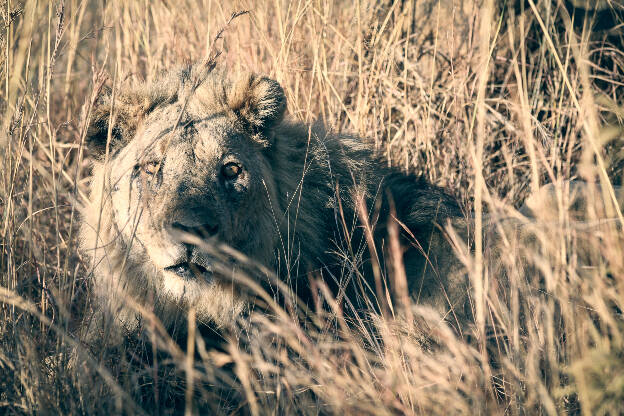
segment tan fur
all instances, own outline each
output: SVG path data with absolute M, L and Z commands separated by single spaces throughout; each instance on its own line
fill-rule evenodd
M 388 269 L 388 222 L 397 217 L 410 294 L 417 301 L 430 304 L 451 320 L 468 315 L 466 280 L 442 230 L 448 220 L 463 224 L 457 204 L 443 192 L 418 178 L 385 167 L 364 139 L 328 133 L 323 127 L 283 121 L 287 101 L 278 82 L 248 73 L 234 79 L 215 73 L 198 83 L 199 67 L 193 66 L 171 71 L 153 83 L 127 89 L 114 104 L 109 93 L 102 96 L 91 121 L 87 141 L 95 157 L 89 204 L 83 211 L 81 247 L 91 257 L 95 289 L 104 306 L 122 327 L 132 331 L 141 320 L 129 299 L 154 311 L 168 328 L 185 316 L 189 307 L 197 309 L 199 321 L 228 327 L 247 306 L 230 284 L 226 266 L 216 267 L 217 259 L 195 246 L 188 246 L 174 228 L 211 230 L 211 235 L 202 235 L 208 243 L 231 247 L 256 262 L 278 272 L 280 278 L 304 294 L 308 275 L 323 276 L 330 286 L 356 287 L 357 273 L 335 253 L 351 253 L 352 260 L 362 262 L 368 287 L 375 288 L 369 253 L 378 252 L 383 273 Z M 167 270 L 184 256 L 209 269 L 205 278 L 184 279 Z M 242 173 L 234 179 L 225 179 L 223 169 L 229 162 L 243 167 Z M 375 244 L 372 251 L 362 227 L 371 223 Z M 364 211 L 370 217 L 362 222 Z

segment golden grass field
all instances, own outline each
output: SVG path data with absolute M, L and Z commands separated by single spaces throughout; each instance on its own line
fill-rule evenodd
M 0 1 L 0 168 L 0 414 L 167 414 L 179 412 L 209 414 L 624 414 L 624 218 L 615 201 L 614 187 L 621 186 L 624 163 L 624 7 L 620 0 L 468 0 L 371 1 L 285 0 L 39 1 Z M 135 342 L 116 350 L 91 351 L 82 341 L 79 327 L 91 305 L 88 266 L 78 248 L 79 207 L 85 202 L 91 156 L 83 146 L 88 115 L 98 85 L 105 79 L 112 84 L 133 77 L 148 79 L 176 64 L 203 59 L 210 50 L 222 50 L 217 62 L 232 72 L 250 70 L 268 74 L 285 86 L 290 117 L 307 122 L 319 119 L 335 131 L 348 131 L 371 138 L 390 164 L 420 174 L 457 197 L 474 223 L 475 241 L 457 241 L 457 254 L 467 267 L 476 322 L 457 334 L 431 310 L 416 304 L 383 318 L 372 314 L 365 321 L 348 322 L 327 294 L 327 306 L 303 324 L 276 305 L 271 314 L 257 314 L 245 339 L 233 339 L 220 351 L 205 347 L 200 336 L 185 349 L 170 341 L 155 322 L 151 343 Z M 554 183 L 553 202 L 528 224 L 530 242 L 506 231 L 496 218 L 524 219 L 518 208 L 544 184 Z M 570 180 L 585 180 L 588 204 L 580 213 L 569 210 Z M 250 11 L 234 19 L 215 44 L 215 36 L 235 11 Z M 495 251 L 480 237 L 487 232 L 497 234 Z

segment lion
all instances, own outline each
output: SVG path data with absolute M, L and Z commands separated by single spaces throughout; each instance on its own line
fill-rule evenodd
M 151 309 L 167 329 L 184 320 L 192 307 L 200 324 L 226 329 L 251 306 L 248 297 L 242 296 L 231 278 L 237 264 L 223 265 L 213 251 L 205 250 L 205 242 L 214 247 L 224 247 L 273 272 L 299 295 L 311 292 L 311 276 L 321 276 L 330 287 L 348 294 L 347 286 L 374 294 L 386 286 L 401 286 L 401 281 L 389 282 L 383 279 L 392 263 L 385 258 L 399 247 L 398 263 L 405 271 L 407 290 L 412 299 L 437 309 L 444 317 L 458 322 L 469 313 L 466 278 L 443 229 L 450 222 L 462 222 L 462 212 L 455 198 L 419 177 L 388 166 L 366 138 L 330 132 L 319 123 L 308 125 L 285 117 L 287 108 L 285 92 L 277 81 L 250 72 L 231 77 L 223 71 L 206 72 L 198 63 L 170 70 L 154 81 L 103 92 L 93 109 L 85 141 L 94 159 L 88 202 L 82 212 L 81 247 L 90 260 L 94 288 L 103 309 L 108 311 L 117 325 L 132 332 L 141 320 L 135 304 Z M 389 231 L 398 231 L 400 245 L 392 244 Z

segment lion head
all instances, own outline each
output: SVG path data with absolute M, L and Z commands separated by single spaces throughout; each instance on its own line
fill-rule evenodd
M 231 81 L 216 72 L 201 80 L 200 68 L 195 66 L 174 71 L 156 82 L 116 94 L 114 90 L 105 93 L 94 110 L 87 136 L 87 144 L 95 156 L 89 204 L 83 211 L 82 246 L 92 259 L 96 288 L 113 307 L 119 309 L 124 303 L 122 296 L 129 295 L 143 304 L 152 305 L 161 319 L 171 322 L 183 311 L 194 306 L 200 320 L 226 326 L 245 306 L 223 276 L 217 280 L 214 259 L 196 244 L 191 237 L 226 245 L 263 264 L 272 264 L 276 220 L 273 213 L 276 200 L 272 169 L 262 152 L 272 140 L 271 128 L 282 119 L 286 106 L 284 92 L 276 81 L 248 74 Z M 131 326 L 135 318 L 119 315 L 126 326 Z

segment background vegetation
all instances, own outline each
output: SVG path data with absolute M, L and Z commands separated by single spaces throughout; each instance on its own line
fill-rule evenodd
M 0 109 L 0 412 L 11 414 L 49 413 L 76 414 L 203 412 L 269 414 L 501 414 L 622 414 L 624 410 L 624 242 L 622 213 L 613 202 L 613 185 L 621 185 L 624 162 L 622 119 L 624 83 L 623 5 L 618 0 L 493 0 L 351 1 L 299 0 L 65 1 L 0 1 Z M 100 84 L 134 77 L 151 79 L 162 69 L 203 58 L 212 47 L 213 37 L 235 11 L 251 11 L 235 20 L 218 42 L 219 64 L 234 72 L 246 69 L 269 74 L 285 86 L 291 117 L 308 122 L 319 119 L 336 131 L 349 131 L 372 137 L 389 164 L 420 173 L 457 196 L 475 219 L 476 236 L 482 235 L 482 214 L 494 220 L 487 227 L 501 249 L 490 251 L 480 238 L 457 246 L 472 283 L 475 323 L 457 334 L 433 312 L 416 304 L 394 308 L 391 317 L 368 316 L 365 321 L 347 322 L 328 293 L 325 308 L 304 324 L 276 305 L 271 313 L 252 316 L 250 329 L 222 350 L 210 349 L 191 331 L 187 348 L 172 344 L 154 322 L 151 343 L 137 342 L 122 349 L 93 351 L 81 343 L 80 322 L 90 308 L 88 266 L 77 249 L 77 226 L 89 176 L 89 154 L 83 147 L 86 119 Z M 531 243 L 499 226 L 498 217 L 523 219 L 517 208 L 544 183 L 554 183 L 554 206 L 537 205 L 538 218 L 527 225 Z M 588 206 L 580 212 L 568 209 L 571 191 L 566 180 L 579 178 L 587 182 Z

